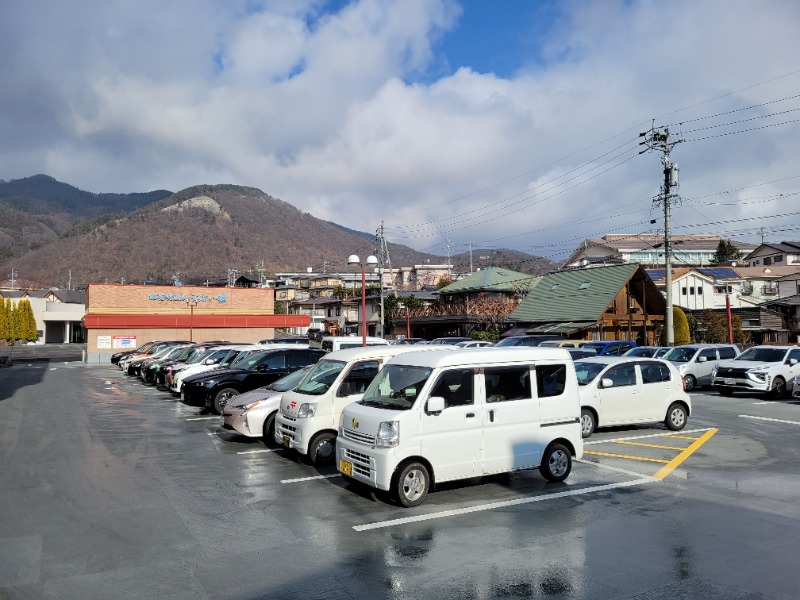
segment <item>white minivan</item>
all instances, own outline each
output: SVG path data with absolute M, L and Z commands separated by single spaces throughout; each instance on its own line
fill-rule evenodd
M 361 400 L 346 407 L 342 414 L 337 445 L 338 469 L 345 477 L 391 493 L 403 507 L 421 505 L 433 484 L 520 469 L 537 468 L 548 481 L 564 481 L 571 471 L 572 457 L 581 458 L 583 451 L 580 423 L 580 402 L 573 362 L 566 350 L 558 348 L 515 347 L 495 348 L 469 350 L 450 350 L 440 353 L 412 352 L 392 358 L 371 383 Z
M 366 343 L 365 345 L 363 336 L 324 336 L 319 342 L 313 341 L 310 344 L 311 347 L 318 347 L 328 352 L 332 352 L 344 349 L 354 348 L 358 348 L 366 346 L 381 346 L 390 345 L 389 341 L 379 337 L 369 336 L 366 337 Z
M 397 354 L 407 353 L 418 349 L 411 345 L 379 345 L 340 350 L 327 354 L 314 366 L 295 389 L 283 395 L 275 422 L 275 440 L 286 448 L 297 450 L 300 454 L 307 455 L 311 464 L 322 464 L 332 462 L 335 457 L 335 449 L 339 419 L 344 406 L 358 400 L 386 361 Z M 443 347 L 426 347 L 424 352 L 443 351 Z

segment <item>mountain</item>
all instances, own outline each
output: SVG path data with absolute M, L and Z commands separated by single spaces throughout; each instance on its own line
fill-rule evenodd
M 266 274 L 303 271 L 310 267 L 314 272 L 346 272 L 354 269 L 345 263 L 350 254 L 366 255 L 377 252 L 374 236 L 319 219 L 257 189 L 232 185 L 200 185 L 149 202 L 129 212 L 105 212 L 91 218 L 78 218 L 78 210 L 88 215 L 99 212 L 102 205 L 95 194 L 81 193 L 62 199 L 39 192 L 39 200 L 51 207 L 60 206 L 70 210 L 57 215 L 37 214 L 5 205 L 5 210 L 13 212 L 11 219 L 29 218 L 40 228 L 49 223 L 48 236 L 41 233 L 35 242 L 31 236 L 35 228 L 31 225 L 25 229 L 24 239 L 32 249 L 11 259 L 0 256 L 0 275 L 14 269 L 19 276 L 51 286 L 65 285 L 70 276 L 75 287 L 93 282 L 114 281 L 138 282 L 151 281 L 171 283 L 175 275 L 187 284 L 224 279 L 229 269 L 255 274 L 260 267 Z M 474 267 L 501 266 L 532 273 L 549 270 L 544 259 L 512 251 L 473 251 Z M 388 244 L 393 268 L 418 264 L 443 264 L 446 258 L 419 252 L 398 244 Z M 469 271 L 469 254 L 454 257 L 457 271 Z M 32 177 L 46 189 L 55 179 Z M 150 196 L 133 194 L 132 204 Z M 4 211 L 0 207 L 0 229 Z
M 0 181 L 0 262 L 4 262 L 41 247 L 57 239 L 78 223 L 88 218 L 133 210 L 171 195 L 169 191 L 161 190 L 145 193 L 119 194 L 96 194 L 84 191 L 45 175 L 37 175 L 30 177 L 8 181 Z

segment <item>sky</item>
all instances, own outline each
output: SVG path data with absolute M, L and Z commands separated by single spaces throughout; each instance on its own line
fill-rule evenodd
M 800 239 L 797 195 L 800 190 L 800 48 L 800 3 L 793 0 L 552 0 L 335 0 L 104 0 L 5 0 L 0 8 L 0 179 L 9 180 L 43 173 L 90 192 L 136 192 L 223 183 L 256 187 L 316 217 L 369 233 L 382 226 L 386 240 L 443 256 L 473 249 L 511 248 L 563 262 L 582 241 L 607 235 L 664 235 L 664 211 L 657 199 L 663 182 L 663 149 L 646 142 L 668 130 L 669 161 L 678 165 L 680 186 L 671 189 L 672 234 L 715 235 L 752 244 Z

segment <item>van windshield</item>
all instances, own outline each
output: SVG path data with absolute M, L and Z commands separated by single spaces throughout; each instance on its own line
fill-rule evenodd
M 342 361 L 326 360 L 320 360 L 307 374 L 295 390 L 297 392 L 309 395 L 322 395 L 326 393 L 345 367 L 346 363 Z
M 579 385 L 586 385 L 592 382 L 597 376 L 608 364 L 591 362 L 575 361 L 574 365 Z
M 407 410 L 411 408 L 431 374 L 432 369 L 425 367 L 394 365 L 386 365 L 373 380 L 366 390 L 359 404 L 381 408 L 399 410 Z
M 689 362 L 696 352 L 697 348 L 692 348 L 676 347 L 669 351 L 664 357 L 664 359 L 674 362 L 683 363 Z

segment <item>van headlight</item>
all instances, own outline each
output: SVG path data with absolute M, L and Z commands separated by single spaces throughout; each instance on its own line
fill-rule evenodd
M 376 448 L 390 448 L 398 446 L 399 442 L 399 422 L 394 421 L 392 422 L 381 422 L 379 425 L 375 445 Z
M 299 406 L 297 418 L 307 418 L 312 417 L 316 414 L 317 403 L 304 403 Z

